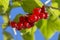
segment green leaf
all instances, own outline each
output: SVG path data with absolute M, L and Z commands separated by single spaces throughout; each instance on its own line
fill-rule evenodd
M 4 40 L 14 40 L 11 34 L 5 31 L 3 33 Z
M 43 20 L 40 30 L 45 38 L 47 39 L 45 40 L 49 40 L 54 34 L 56 30 L 55 31 L 56 27 L 56 26 L 52 21 L 44 19 Z
M 20 14 L 16 15 L 16 17 L 14 19 L 15 22 L 19 22 L 19 17 L 23 15 L 21 14 Z
M 60 0 L 52 0 L 52 6 L 58 8 L 60 7 Z
M 40 0 L 23 0 L 21 5 L 25 12 L 32 13 L 32 10 L 37 7 L 42 7 L 42 4 Z
M 60 20 L 59 16 L 60 14 L 59 10 L 54 9 L 51 8 L 47 9 L 47 10 L 49 14 L 49 18 L 47 19 L 43 19 L 37 22 L 36 26 L 37 24 L 38 29 L 39 28 L 43 35 L 46 39 L 47 40 L 48 40 L 53 36 L 56 31 L 59 31 L 60 33 Z M 38 26 L 39 26 L 40 27 L 38 27 Z
M 58 40 L 60 40 L 60 35 L 59 33 Z
M 42 20 L 39 20 L 39 21 L 35 23 L 37 27 L 37 28 L 41 28 L 42 22 Z
M 31 34 L 27 33 L 21 37 L 23 37 L 23 40 L 34 40 L 34 34 Z
M 30 32 L 28 33 L 33 34 L 36 30 L 37 29 L 35 24 L 32 28 L 28 29 L 24 29 L 19 31 L 24 34 Z
M 22 36 L 24 40 L 34 40 L 34 34 L 37 28 L 36 27 L 36 26 L 31 27 L 33 28 L 23 30 L 19 31 L 23 34 Z
M 21 6 L 21 2 L 16 1 L 12 3 L 12 7 L 20 7 Z
M 1 7 L 0 8 L 1 9 L 0 12 L 6 13 L 5 12 L 7 11 L 9 4 L 9 0 L 0 0 L 0 6 L 3 6 Z
M 4 22 L 2 25 L 2 29 L 4 29 L 8 26 L 9 16 L 8 15 L 4 15 L 3 17 L 2 15 Z

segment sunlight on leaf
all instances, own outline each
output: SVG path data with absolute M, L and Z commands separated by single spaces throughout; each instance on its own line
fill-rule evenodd
M 9 0 L 0 0 L 0 6 L 2 6 L 2 10 L 4 11 L 1 11 L 5 13 L 8 8 L 9 4 Z M 0 9 L 1 9 L 1 8 L 0 7 Z
M 4 15 L 3 17 L 2 15 L 4 22 L 2 25 L 2 29 L 5 29 L 8 25 L 8 23 L 9 19 L 7 15 Z
M 46 40 L 49 40 L 53 36 L 56 31 L 59 31 L 60 32 L 60 18 L 59 19 L 60 11 L 59 10 L 53 9 L 52 8 L 49 8 L 47 10 L 49 15 L 49 18 L 48 19 L 44 19 L 40 21 L 40 23 L 39 22 L 37 22 L 38 25 L 37 26 L 40 30 L 42 32 L 43 35 L 46 38 Z M 40 26 L 39 25 L 40 25 Z M 39 26 L 39 27 L 38 26 Z M 40 28 L 39 27 L 40 27 Z

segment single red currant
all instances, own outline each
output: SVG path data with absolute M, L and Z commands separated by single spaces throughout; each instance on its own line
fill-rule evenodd
M 24 24 L 24 28 L 30 28 L 31 26 L 28 21 L 27 23 L 25 20 Z
M 44 13 L 46 10 L 45 11 L 45 6 L 42 6 L 41 11 L 42 12 Z
M 44 15 L 44 13 L 42 13 L 39 15 L 40 19 L 43 19 Z
M 19 30 L 21 30 L 23 27 L 23 23 L 18 22 L 17 25 L 16 29 Z
M 33 10 L 33 14 L 39 15 L 41 12 L 41 8 L 36 8 Z
M 30 23 L 31 27 L 35 26 L 34 25 L 34 23 Z
M 25 17 L 24 16 L 20 16 L 19 20 L 20 22 L 24 22 L 25 21 Z
M 10 24 L 11 27 L 14 28 L 15 28 L 17 24 L 15 23 L 17 22 L 11 21 Z
M 47 14 L 49 13 L 44 13 L 45 17 L 44 15 L 44 19 L 47 19 L 49 15 Z
M 37 21 L 38 19 L 37 15 L 32 15 L 28 18 L 28 22 L 33 23 Z

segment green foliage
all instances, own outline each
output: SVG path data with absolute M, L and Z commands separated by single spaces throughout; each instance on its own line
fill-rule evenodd
M 5 31 L 3 33 L 4 36 L 4 40 L 14 40 L 11 34 Z
M 59 9 L 60 5 L 60 0 L 52 0 L 52 6 L 54 7 L 58 7 Z
M 60 18 L 59 18 L 60 13 L 59 10 L 55 10 L 55 9 L 49 9 L 47 10 L 49 12 L 49 15 L 50 15 L 48 19 L 44 19 L 40 21 L 40 23 L 39 22 L 37 22 L 37 27 L 39 28 L 42 33 L 46 39 L 50 39 L 54 34 L 56 31 L 60 31 Z M 38 26 L 40 26 L 38 27 Z M 39 27 L 40 27 L 40 28 Z
M 0 6 L 0 12 L 6 13 L 5 12 L 7 11 L 9 4 L 9 0 L 0 0 L 0 4 L 1 8 Z
M 15 22 L 19 22 L 19 17 L 23 15 L 22 14 L 18 14 L 18 16 L 17 14 L 14 20 Z
M 4 15 L 3 17 L 2 15 L 4 22 L 2 25 L 2 29 L 3 29 L 7 28 L 9 19 L 9 16 L 8 15 Z
M 60 33 L 60 10 L 53 9 L 51 8 L 47 8 L 47 12 L 49 13 L 49 18 L 48 19 L 44 19 L 40 20 L 39 21 L 35 23 L 34 27 L 33 27 L 29 29 L 24 29 L 19 31 L 23 34 L 22 36 L 24 40 L 34 40 L 34 34 L 36 30 L 38 28 L 39 28 L 43 35 L 46 39 L 47 40 L 48 40 L 53 36 L 56 31 L 59 31 Z M 3 13 L 3 14 L 6 13 L 4 14 L 8 13 L 7 15 L 3 15 L 2 18 L 3 16 L 4 23 L 2 24 L 2 28 L 5 29 L 7 27 L 9 19 L 9 14 L 10 10 L 15 7 L 20 7 L 21 6 L 24 10 L 25 12 L 32 13 L 32 10 L 37 7 L 42 7 L 43 4 L 42 4 L 40 0 L 12 0 L 13 2 L 11 7 L 9 4 L 9 0 L 0 0 L 0 14 Z M 59 8 L 60 6 L 60 1 L 58 0 L 52 0 L 52 5 L 50 6 L 57 8 Z M 8 32 L 4 32 L 4 40 L 10 40 L 12 37 Z M 19 22 L 19 17 L 23 15 L 22 14 L 18 14 L 15 18 L 14 20 L 15 22 Z M 60 34 L 59 37 L 60 39 Z M 58 40 L 60 40 L 59 38 Z M 9 7 L 8 8 L 8 6 L 9 6 Z M 8 10 L 7 11 L 7 9 L 8 9 Z M 37 25 L 37 28 L 36 27 Z M 7 38 L 7 36 L 8 36 L 8 37 Z
M 20 7 L 21 6 L 21 2 L 16 1 L 12 3 L 13 6 L 11 7 Z
M 60 40 L 60 35 L 59 33 L 58 40 Z
M 24 40 L 34 40 L 34 34 L 37 28 L 36 29 L 36 25 L 34 26 L 33 27 L 29 29 L 19 31 L 23 34 L 22 36 Z
M 47 12 L 49 13 L 49 18 L 48 19 L 44 19 L 40 21 L 38 21 L 36 25 L 37 25 L 38 29 L 39 28 L 45 38 L 48 40 L 53 36 L 56 31 L 59 31 L 60 33 L 60 23 L 59 19 L 60 21 L 59 15 L 60 17 L 60 10 L 53 9 L 51 8 L 47 8 Z M 52 7 L 59 8 L 59 5 L 58 0 L 52 0 Z M 39 24 L 39 22 L 40 22 L 40 23 Z M 38 27 L 38 26 L 39 26 L 40 27 Z
M 38 29 L 42 27 L 41 26 L 43 22 L 42 18 L 40 21 L 39 19 L 39 21 L 35 23 Z
M 32 10 L 37 7 L 42 7 L 42 4 L 40 0 L 23 0 L 21 5 L 25 12 L 32 13 Z

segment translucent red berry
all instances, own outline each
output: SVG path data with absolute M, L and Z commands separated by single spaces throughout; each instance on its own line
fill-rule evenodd
M 10 22 L 10 26 L 13 28 L 15 28 L 17 24 L 15 23 L 17 22 L 11 21 Z
M 39 15 L 40 19 L 43 19 L 44 15 L 44 13 L 42 13 Z
M 37 21 L 38 19 L 37 15 L 32 15 L 28 18 L 28 22 L 33 23 Z
M 16 28 L 17 30 L 21 30 L 23 27 L 23 23 L 19 22 L 18 24 L 17 22 L 17 27 Z
M 24 28 L 30 28 L 32 26 L 28 23 L 30 22 L 24 22 Z
M 33 14 L 39 15 L 41 12 L 41 8 L 36 8 L 33 10 Z
M 30 23 L 31 27 L 35 26 L 34 25 L 34 23 Z
M 45 6 L 42 6 L 41 11 L 43 14 L 46 10 L 45 9 Z
M 49 15 L 47 14 L 49 13 L 44 13 L 45 17 L 44 15 L 44 19 L 47 19 Z
M 20 22 L 24 22 L 25 21 L 25 17 L 24 16 L 20 16 L 19 20 Z

